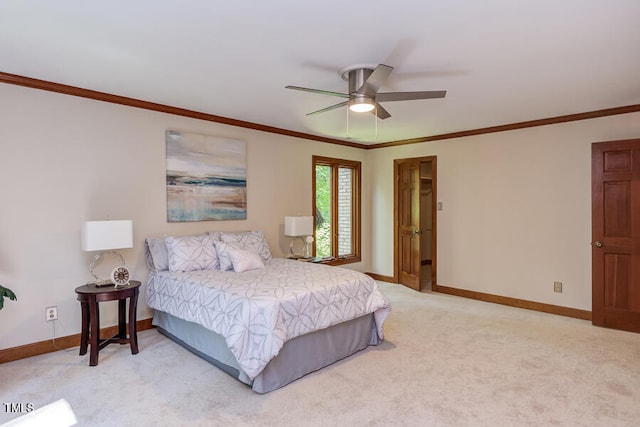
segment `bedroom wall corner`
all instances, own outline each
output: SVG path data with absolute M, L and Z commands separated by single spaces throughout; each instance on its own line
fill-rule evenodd
M 437 283 L 444 286 L 583 310 L 591 310 L 591 143 L 601 141 L 636 138 L 640 135 L 640 112 L 622 115 L 460 138 L 371 150 L 368 163 L 377 173 L 372 179 L 372 272 L 393 277 L 393 160 L 434 155 L 438 156 L 438 201 L 443 202 L 443 210 L 438 212 L 437 237 L 438 244 Z M 553 293 L 553 281 L 563 281 L 563 293 Z
M 139 301 L 138 319 L 150 318 L 151 312 L 144 302 L 144 285 L 148 272 L 144 259 L 143 241 L 146 236 L 181 235 L 214 230 L 233 231 L 250 229 L 263 231 L 274 256 L 282 256 L 288 248 L 288 241 L 282 234 L 284 215 L 311 215 L 311 158 L 314 154 L 364 161 L 364 150 L 279 135 L 11 85 L 0 84 L 0 115 L 3 125 L 3 136 L 0 140 L 0 173 L 3 201 L 0 211 L 0 284 L 12 289 L 18 297 L 17 301 L 5 301 L 5 306 L 0 312 L 0 350 L 54 338 L 54 324 L 45 322 L 45 306 L 57 305 L 59 318 L 55 323 L 55 337 L 75 335 L 80 331 L 80 307 L 73 290 L 90 279 L 88 268 L 93 253 L 82 253 L 80 246 L 80 228 L 83 220 L 132 219 L 134 224 L 134 248 L 121 251 L 134 279 L 144 282 Z M 168 223 L 166 219 L 165 132 L 168 128 L 247 141 L 248 219 L 241 221 L 214 221 L 190 223 Z M 106 303 L 101 309 L 101 326 L 117 325 L 117 305 Z M 364 261 L 348 268 L 365 269 L 368 261 Z M 369 227 L 368 215 L 363 215 L 363 227 Z

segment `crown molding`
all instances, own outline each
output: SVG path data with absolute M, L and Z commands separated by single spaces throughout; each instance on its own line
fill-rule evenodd
M 640 111 L 640 104 L 604 109 L 587 112 L 557 116 L 548 118 L 520 122 L 476 129 L 437 135 L 428 136 L 382 143 L 366 146 L 367 149 L 385 148 L 388 147 L 426 142 L 471 136 L 535 127 L 597 118 L 602 117 L 632 113 Z
M 0 82 L 90 99 L 181 116 L 249 129 L 326 143 L 368 150 L 457 138 L 556 124 L 638 112 L 640 111 L 640 104 L 631 105 L 552 117 L 450 133 L 372 144 L 365 144 L 345 141 L 337 139 L 279 128 L 181 108 L 121 96 L 18 75 L 0 72 Z
M 352 142 L 274 127 L 191 110 L 166 105 L 82 88 L 23 76 L 0 72 L 0 83 L 5 83 L 90 99 L 170 114 L 202 120 L 238 127 L 321 142 L 359 148 L 366 148 L 366 145 Z

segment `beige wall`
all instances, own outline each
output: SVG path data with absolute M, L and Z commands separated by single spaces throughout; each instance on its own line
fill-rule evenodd
M 54 325 L 57 337 L 80 333 L 80 307 L 73 290 L 90 279 L 88 267 L 92 254 L 80 250 L 80 226 L 85 220 L 132 219 L 134 223 L 134 248 L 122 251 L 135 279 L 146 281 L 147 272 L 143 252 L 143 240 L 148 235 L 186 234 L 209 230 L 263 230 L 275 256 L 281 256 L 288 248 L 288 239 L 282 236 L 283 216 L 288 215 L 311 215 L 311 155 L 319 155 L 364 161 L 367 152 L 362 150 L 266 133 L 4 84 L 0 84 L 0 178 L 2 198 L 0 205 L 0 284 L 11 288 L 18 295 L 18 301 L 6 301 L 4 309 L 0 310 L 0 349 L 51 339 L 54 333 L 53 324 L 45 322 L 45 306 L 58 305 L 59 319 Z M 248 219 L 243 221 L 217 221 L 193 223 L 167 223 L 165 200 L 165 149 L 164 134 L 167 128 L 245 140 L 248 144 Z M 101 326 L 114 325 L 117 320 L 116 305 L 108 303 L 101 310 Z M 141 294 L 138 319 L 152 317 Z M 363 200 L 363 227 L 369 229 L 370 204 Z M 366 250 L 363 262 L 347 266 L 359 270 L 368 270 Z M 363 248 L 370 247 L 369 234 L 364 233 Z M 363 193 L 368 194 L 367 180 L 363 180 Z
M 371 175 L 372 239 L 371 267 L 373 272 L 393 277 L 393 159 L 437 155 L 437 197 L 444 205 L 437 217 L 437 284 L 498 295 L 587 310 L 591 310 L 591 159 L 590 147 L 592 142 L 640 137 L 640 113 L 498 133 L 369 151 L 366 165 L 377 173 Z M 553 281 L 563 281 L 564 293 L 553 293 Z
M 312 154 L 363 161 L 363 262 L 348 267 L 391 276 L 393 271 L 393 159 L 438 155 L 438 199 L 445 207 L 438 215 L 438 284 L 586 310 L 591 310 L 590 215 L 590 143 L 599 141 L 640 137 L 640 113 L 478 136 L 368 151 L 266 133 L 8 85 L 0 84 L 0 182 L 3 199 L 0 205 L 0 283 L 16 291 L 18 301 L 7 301 L 0 313 L 0 350 L 53 338 L 53 324 L 44 322 L 44 307 L 57 304 L 60 318 L 55 324 L 56 337 L 80 332 L 80 310 L 73 289 L 89 279 L 88 265 L 92 255 L 80 251 L 80 225 L 84 220 L 133 219 L 135 248 L 122 251 L 135 279 L 147 280 L 142 243 L 146 235 L 185 234 L 209 230 L 262 229 L 276 257 L 287 251 L 288 241 L 282 235 L 283 216 L 311 214 L 311 158 Z M 171 129 L 242 139 L 248 142 L 248 219 L 243 221 L 167 224 L 165 206 L 165 159 L 164 130 Z M 102 327 L 116 324 L 116 310 L 114 304 L 102 309 Z M 141 295 L 138 317 L 142 319 L 152 316 Z M 553 293 L 553 281 L 564 281 L 564 293 Z

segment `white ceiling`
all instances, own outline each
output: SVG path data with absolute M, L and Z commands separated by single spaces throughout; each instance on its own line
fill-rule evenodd
M 301 1 L 297 0 L 188 0 L 99 1 L 73 0 L 4 0 L 0 2 L 0 71 L 114 94 L 290 130 L 368 144 L 440 134 L 622 106 L 640 104 L 640 0 L 352 0 Z M 396 68 L 380 91 L 448 90 L 446 98 L 384 103 L 392 118 L 378 121 L 371 113 L 347 113 L 346 107 L 310 117 L 304 114 L 340 102 L 340 98 L 285 89 L 288 84 L 346 93 L 348 84 L 339 77 L 339 70 L 350 65 L 380 63 Z

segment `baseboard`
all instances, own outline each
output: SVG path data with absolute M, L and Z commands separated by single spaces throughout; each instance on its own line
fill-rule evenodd
M 393 283 L 397 283 L 397 281 L 394 277 L 390 276 L 385 276 L 373 273 L 368 272 L 364 274 L 366 274 L 371 277 L 375 280 L 379 280 L 385 282 Z
M 495 295 L 438 285 L 434 285 L 433 291 L 482 301 L 494 303 L 526 309 L 543 312 L 591 321 L 592 319 L 592 313 L 589 311 L 537 302 Z
M 592 317 L 591 311 L 577 309 L 490 294 L 438 285 L 434 285 L 433 291 L 477 300 L 559 315 L 591 321 Z M 0 364 L 38 355 L 79 346 L 80 342 L 80 333 L 55 339 L 43 341 L 6 349 L 0 350 Z M 153 328 L 152 318 L 137 321 L 137 330 L 141 331 Z M 372 273 L 365 273 L 376 280 L 392 283 L 396 283 L 395 278 Z M 117 325 L 101 329 L 101 337 L 112 336 L 117 333 Z
M 44 341 L 33 343 L 11 348 L 0 350 L 0 364 L 13 361 L 38 355 L 57 351 L 63 349 L 77 347 L 80 345 L 81 334 L 72 335 L 58 338 Z M 151 318 L 137 321 L 137 331 L 147 330 L 153 328 Z M 117 334 L 118 325 L 113 326 L 101 329 L 100 337 L 108 337 Z

